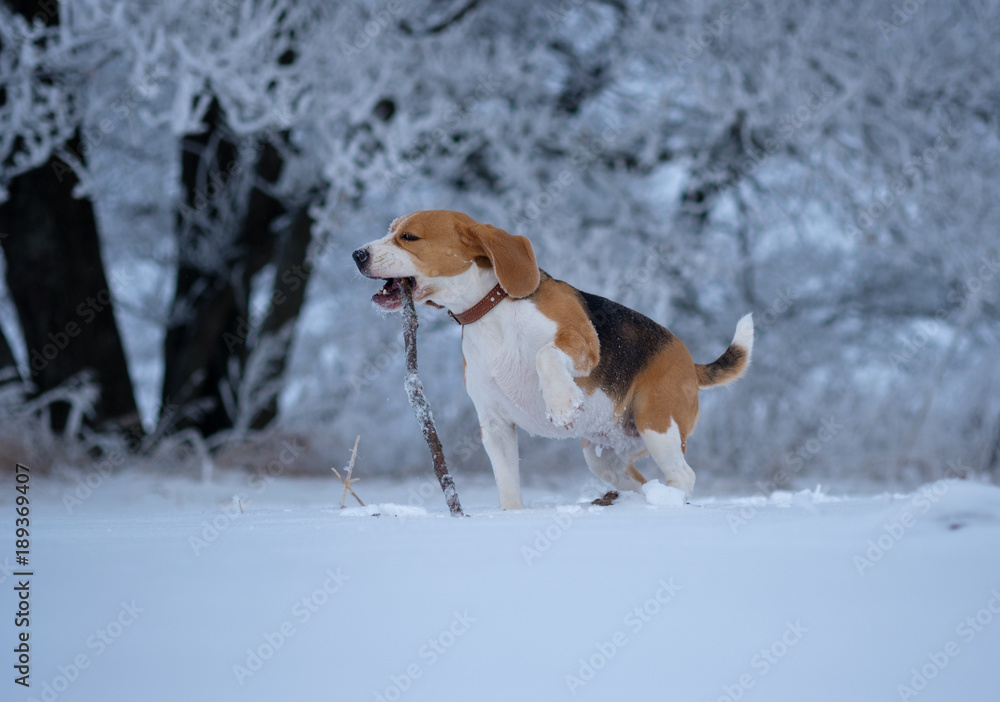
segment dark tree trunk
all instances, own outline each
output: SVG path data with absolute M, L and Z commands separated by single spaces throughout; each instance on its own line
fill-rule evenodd
M 7 262 L 6 281 L 17 310 L 28 354 L 31 382 L 42 392 L 54 388 L 80 372 L 90 371 L 102 390 L 89 424 L 105 429 L 109 423 L 129 433 L 141 432 L 135 399 L 104 269 L 93 208 L 88 200 L 73 198 L 72 191 L 78 180 L 66 164 L 54 156 L 43 166 L 14 178 L 9 185 L 9 199 L 0 205 L 0 229 L 9 234 L 1 240 Z M 70 407 L 63 405 L 52 408 L 52 419 L 55 430 L 62 430 Z M 76 137 L 66 147 L 79 151 Z
M 297 210 L 288 230 L 282 236 L 275 258 L 276 269 L 271 309 L 261 329 L 261 338 L 284 332 L 288 335 L 281 339 L 281 354 L 269 367 L 264 382 L 279 378 L 284 374 L 291 345 L 291 332 L 300 314 L 305 295 L 305 291 L 312 269 L 307 260 L 308 247 L 311 241 L 312 220 L 308 213 L 308 203 Z M 253 418 L 251 425 L 254 429 L 262 429 L 277 416 L 277 396 L 269 401 L 268 405 Z
M 30 21 L 40 21 L 43 25 L 50 26 L 54 26 L 58 24 L 58 0 L 6 0 L 6 3 L 13 12 L 21 15 Z
M 20 382 L 21 378 L 12 352 L 5 334 L 0 328 L 0 385 L 12 382 Z
M 182 181 L 185 191 L 185 206 L 178 215 L 180 261 L 172 315 L 165 342 L 165 371 L 162 406 L 194 406 L 203 408 L 197 415 L 181 413 L 167 432 L 194 426 L 206 437 L 235 425 L 223 397 L 229 384 L 240 382 L 253 341 L 272 332 L 297 319 L 307 275 L 296 288 L 279 289 L 285 268 L 303 259 L 310 235 L 310 222 L 297 215 L 277 248 L 273 225 L 287 210 L 267 189 L 278 179 L 284 164 L 276 148 L 267 141 L 237 143 L 227 132 L 221 108 L 214 102 L 206 116 L 207 131 L 186 139 L 182 156 Z M 251 279 L 278 255 L 276 291 L 280 290 L 286 301 L 275 305 L 263 321 L 260 316 L 265 310 L 250 310 Z M 272 401 L 267 409 L 251 420 L 253 428 L 261 428 L 276 415 L 276 403 Z M 255 156 L 252 181 L 239 178 L 244 162 L 237 158 Z M 276 378 L 284 368 L 284 355 L 276 370 L 268 375 Z M 215 265 L 207 265 L 202 259 L 207 252 Z
M 165 338 L 164 358 L 165 366 L 162 393 L 162 417 L 175 422 L 168 432 L 196 425 L 206 436 L 231 425 L 218 392 L 219 383 L 227 376 L 228 354 L 218 352 L 223 333 L 231 332 L 235 316 L 237 291 L 232 268 L 235 231 L 227 241 L 216 238 L 226 234 L 218 231 L 219 210 L 231 202 L 231 193 L 220 185 L 222 172 L 227 174 L 227 185 L 232 186 L 232 168 L 226 168 L 238 158 L 236 145 L 222 136 L 222 117 L 218 105 L 213 103 L 205 117 L 206 131 L 183 140 L 181 157 L 182 181 L 185 191 L 185 206 L 178 215 L 178 264 L 174 301 Z M 191 407 L 202 407 L 198 415 L 190 414 Z M 187 411 L 176 414 L 171 410 L 183 406 Z M 201 260 L 202 251 L 210 255 L 209 260 Z M 213 173 L 220 177 L 214 180 L 210 177 Z

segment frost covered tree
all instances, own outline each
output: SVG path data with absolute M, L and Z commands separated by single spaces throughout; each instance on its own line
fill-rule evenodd
M 57 2 L 16 2 L 0 7 L 0 62 L 5 98 L 0 110 L 0 162 L 4 163 L 0 183 L 0 239 L 6 260 L 6 284 L 17 310 L 26 349 L 31 385 L 42 393 L 83 377 L 98 384 L 102 391 L 88 418 L 93 426 L 133 433 L 142 432 L 132 386 L 112 306 L 112 296 L 101 256 L 97 225 L 93 208 L 83 189 L 78 174 L 70 164 L 85 157 L 78 92 L 73 85 L 78 60 L 85 61 L 92 50 L 67 38 L 60 28 Z M 52 406 L 53 428 L 62 429 L 72 407 L 60 401 Z
M 688 344 L 696 360 L 715 358 L 742 313 L 755 311 L 760 335 L 751 372 L 733 389 L 704 394 L 702 419 L 689 460 L 706 475 L 760 481 L 763 490 L 789 486 L 817 475 L 912 481 L 941 474 L 950 459 L 986 473 L 1000 465 L 1000 395 L 995 374 L 981 372 L 995 353 L 1000 306 L 995 229 L 998 185 L 998 5 L 990 0 L 955 7 L 842 0 L 816 6 L 781 0 L 659 3 L 636 0 L 545 5 L 448 0 L 325 3 L 282 0 L 156 3 L 78 1 L 59 29 L 61 42 L 88 57 L 92 79 L 36 88 L 62 123 L 92 130 L 125 87 L 145 86 L 116 131 L 71 166 L 95 201 L 111 271 L 139 260 L 167 276 L 172 287 L 155 302 L 158 337 L 129 359 L 143 368 L 143 393 L 162 378 L 158 401 L 203 410 L 170 423 L 238 434 L 262 426 L 282 407 L 277 426 L 309 434 L 331 449 L 409 421 L 399 394 L 403 357 L 398 325 L 367 313 L 368 289 L 355 278 L 348 253 L 406 211 L 447 206 L 532 239 L 542 267 L 584 289 L 619 300 L 666 324 Z M 427 389 L 455 473 L 486 465 L 461 381 L 457 327 L 429 309 L 422 320 L 422 366 Z M 402 432 L 383 442 L 368 442 L 371 465 L 409 467 L 420 434 Z M 155 228 L 177 234 L 159 257 L 126 254 L 133 228 Z M 526 447 L 526 475 L 532 462 L 576 466 L 572 447 L 547 443 Z M 286 305 L 267 303 L 287 276 L 298 284 Z M 0 145 L 9 154 L 24 126 L 4 127 Z M 30 139 L 18 149 L 69 140 L 72 132 Z M 138 168 L 161 179 L 128 182 Z M 20 65 L 4 50 L 3 70 Z M 86 43 L 100 27 L 100 47 Z
M 205 436 L 240 423 L 247 428 L 261 428 L 277 415 L 276 395 L 309 274 L 305 261 L 311 227 L 308 211 L 313 185 L 291 188 L 279 183 L 286 152 L 293 150 L 281 128 L 283 104 L 259 85 L 234 89 L 233 65 L 266 83 L 276 76 L 263 72 L 256 59 L 269 38 L 276 67 L 293 62 L 292 36 L 307 18 L 287 3 L 258 3 L 217 16 L 196 3 L 145 7 L 81 2 L 71 10 L 54 3 L 27 3 L 20 9 L 27 19 L 11 16 L 3 39 L 9 100 L 3 113 L 6 200 L 2 206 L 10 229 L 26 235 L 6 239 L 8 288 L 18 305 L 29 358 L 45 351 L 51 334 L 62 340 L 62 317 L 76 314 L 76 300 L 99 299 L 100 324 L 86 320 L 86 343 L 58 355 L 59 365 L 39 356 L 43 390 L 84 368 L 96 370 L 102 390 L 97 417 L 105 419 L 104 404 L 117 416 L 117 403 L 129 398 L 131 422 L 137 418 L 123 352 L 114 325 L 109 291 L 100 263 L 96 221 L 85 192 L 81 179 L 95 188 L 108 181 L 88 164 L 87 154 L 118 128 L 116 120 L 140 121 L 139 128 L 171 127 L 178 138 L 183 199 L 178 205 L 175 297 L 167 324 L 163 402 L 165 424 L 158 433 L 195 425 Z M 274 280 L 270 311 L 250 310 L 252 279 L 268 267 Z M 90 84 L 86 77 L 107 70 L 119 80 L 124 69 L 134 87 L 116 94 L 106 89 L 109 77 Z M 172 109 L 159 115 L 136 104 L 161 89 L 172 98 Z M 56 315 L 38 313 L 46 297 L 69 306 Z M 253 349 L 267 349 L 269 357 L 248 361 Z M 93 47 L 110 35 L 113 41 L 99 50 Z M 174 33 L 167 38 L 164 25 L 173 25 Z M 30 239 L 35 247 L 14 246 Z M 250 113 L 267 108 L 266 117 Z M 110 109 L 117 120 L 101 115 Z
M 174 96 L 174 130 L 180 132 L 183 197 L 177 212 L 178 259 L 176 284 L 165 343 L 163 406 L 195 406 L 197 414 L 173 420 L 179 428 L 193 423 L 205 436 L 235 426 L 262 428 L 277 415 L 277 395 L 290 344 L 291 332 L 300 310 L 310 272 L 306 256 L 313 226 L 307 210 L 317 185 L 286 176 L 285 161 L 296 156 L 287 129 L 303 96 L 296 67 L 301 39 L 316 11 L 301 3 L 261 2 L 224 6 L 187 5 L 172 41 L 181 90 Z M 268 277 L 264 306 L 255 310 L 251 295 L 256 276 Z M 249 362 L 253 351 L 270 354 Z

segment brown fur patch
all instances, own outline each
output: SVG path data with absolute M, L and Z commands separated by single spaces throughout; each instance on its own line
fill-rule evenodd
M 585 376 L 591 373 L 600 361 L 601 349 L 597 333 L 580 301 L 578 291 L 570 285 L 554 279 L 543 271 L 541 281 L 531 299 L 542 314 L 556 323 L 557 327 L 554 344 L 571 358 L 577 373 Z
M 677 425 L 683 442 L 694 429 L 698 415 L 698 375 L 689 352 L 683 343 L 676 339 L 672 343 L 662 348 L 652 361 L 636 378 L 633 386 L 634 398 L 632 404 L 635 424 L 639 431 L 650 430 L 664 434 L 674 421 Z

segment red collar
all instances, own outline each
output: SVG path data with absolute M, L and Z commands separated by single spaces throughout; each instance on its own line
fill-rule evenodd
M 456 322 L 463 326 L 474 323 L 480 319 L 500 303 L 504 299 L 509 296 L 499 283 L 481 300 L 475 305 L 463 313 L 456 315 L 449 310 L 448 313 Z

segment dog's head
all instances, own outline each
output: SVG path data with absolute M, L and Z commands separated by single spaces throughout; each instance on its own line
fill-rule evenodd
M 412 278 L 414 301 L 433 303 L 461 311 L 476 303 L 484 293 L 482 286 L 494 276 L 510 297 L 517 298 L 529 296 L 539 285 L 540 275 L 531 244 L 525 237 L 512 235 L 491 225 L 477 222 L 463 213 L 442 210 L 416 212 L 392 221 L 388 234 L 354 251 L 353 257 L 361 273 L 367 277 L 386 280 L 384 287 L 371 299 L 381 308 L 393 311 L 401 308 L 400 279 Z

